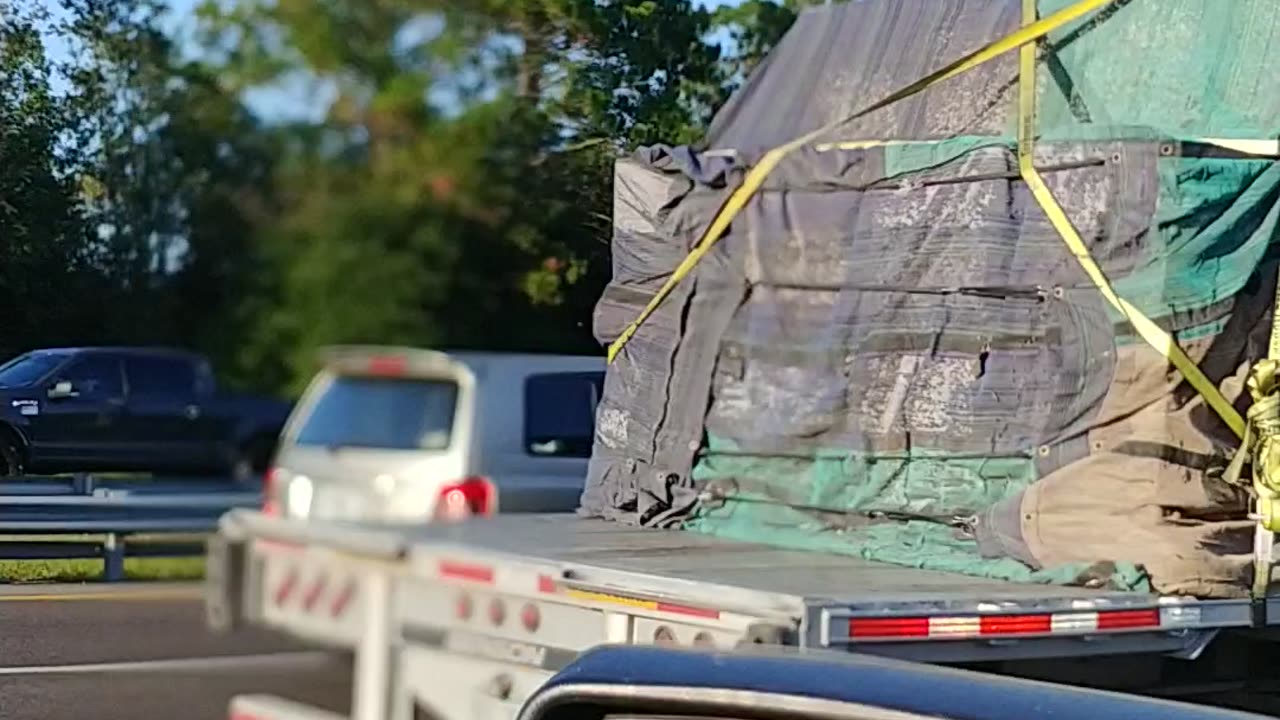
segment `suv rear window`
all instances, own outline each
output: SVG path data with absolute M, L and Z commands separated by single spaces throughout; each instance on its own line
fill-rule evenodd
M 453 381 L 394 378 L 377 378 L 338 376 L 327 386 L 298 431 L 295 444 L 307 446 L 347 447 L 407 450 L 443 450 L 449 447 L 459 387 Z
M 530 375 L 525 381 L 525 449 L 527 454 L 542 457 L 590 457 L 594 430 L 596 407 L 603 390 L 604 372 L 566 372 Z

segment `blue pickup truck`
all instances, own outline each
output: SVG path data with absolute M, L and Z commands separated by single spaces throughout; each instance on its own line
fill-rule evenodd
M 242 480 L 263 472 L 292 405 L 273 399 L 232 394 L 219 390 L 209 362 L 197 354 L 170 348 L 87 347 L 33 350 L 0 365 L 0 477 L 36 473 L 107 471 L 231 474 Z
M 700 652 L 682 649 L 607 645 L 585 653 L 540 688 L 522 707 L 516 720 L 670 720 L 964 720 L 1260 720 L 1266 716 L 1219 708 L 992 675 L 863 655 L 801 652 L 772 648 L 733 653 Z

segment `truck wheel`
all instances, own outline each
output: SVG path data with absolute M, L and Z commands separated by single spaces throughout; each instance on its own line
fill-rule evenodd
M 9 432 L 0 430 L 0 477 L 12 477 L 24 475 L 23 451 L 20 444 Z

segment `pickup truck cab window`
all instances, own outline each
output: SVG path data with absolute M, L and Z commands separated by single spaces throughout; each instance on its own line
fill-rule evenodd
M 155 355 L 138 355 L 125 358 L 125 366 L 131 395 L 182 396 L 190 396 L 196 393 L 197 379 L 194 363 L 184 358 Z
M 84 398 L 121 398 L 125 392 L 121 364 L 119 358 L 105 354 L 88 354 L 76 358 L 58 373 L 57 380 L 70 382 L 74 391 Z
M 531 375 L 525 380 L 524 426 L 525 450 L 527 454 L 542 457 L 561 457 L 584 458 L 590 457 L 593 439 L 596 408 L 603 390 L 604 372 L 564 372 Z

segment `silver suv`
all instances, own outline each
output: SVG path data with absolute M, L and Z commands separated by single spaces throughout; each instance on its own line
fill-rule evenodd
M 285 427 L 267 483 L 266 511 L 294 518 L 419 523 L 428 520 L 453 520 L 498 512 L 550 512 L 574 510 L 583 486 L 594 427 L 595 410 L 604 383 L 603 357 L 475 353 L 447 353 L 398 347 L 342 347 L 328 351 L 325 365 L 306 390 Z

